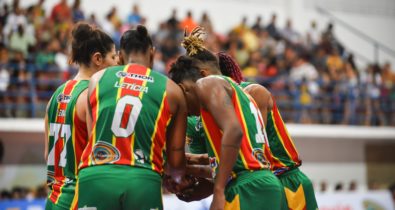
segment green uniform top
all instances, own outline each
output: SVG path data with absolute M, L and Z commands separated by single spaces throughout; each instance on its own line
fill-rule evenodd
M 90 105 L 92 109 L 93 125 L 92 135 L 83 154 L 80 167 L 83 168 L 96 165 L 111 164 L 126 165 L 150 169 L 161 174 L 163 171 L 163 164 L 165 157 L 164 153 L 167 127 L 170 123 L 171 115 L 166 94 L 167 83 L 168 79 L 163 75 L 141 65 L 131 64 L 132 65 L 109 67 L 105 72 L 102 77 L 98 82 L 90 97 Z

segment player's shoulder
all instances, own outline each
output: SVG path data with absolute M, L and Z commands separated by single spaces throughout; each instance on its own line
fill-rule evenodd
M 209 86 L 213 87 L 214 86 L 228 84 L 227 80 L 223 77 L 219 75 L 210 75 L 205 77 L 204 77 L 197 80 L 196 83 L 198 87 L 204 87 Z
M 251 83 L 245 87 L 244 88 L 245 91 L 249 93 L 257 93 L 266 95 L 270 95 L 270 91 L 265 87 L 259 84 Z

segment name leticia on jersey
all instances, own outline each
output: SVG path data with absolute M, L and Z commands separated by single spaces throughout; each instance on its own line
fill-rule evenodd
M 126 77 L 132 79 L 145 81 L 150 82 L 152 82 L 150 83 L 154 82 L 154 78 L 150 76 L 138 74 L 130 73 L 122 71 L 118 71 L 117 73 L 116 71 L 116 76 L 120 78 Z
M 148 87 L 143 86 L 133 83 L 121 82 L 121 83 L 117 81 L 116 81 L 114 85 L 114 88 L 120 88 L 127 89 L 131 90 L 136 91 L 147 93 L 148 93 Z

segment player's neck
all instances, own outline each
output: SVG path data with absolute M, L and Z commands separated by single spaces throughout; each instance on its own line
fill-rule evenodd
M 137 64 L 145 66 L 150 68 L 150 62 L 145 58 L 147 57 L 141 56 L 130 56 L 127 63 L 132 64 Z
M 88 67 L 82 66 L 81 65 L 77 74 L 74 78 L 74 80 L 89 80 L 94 73 L 96 72 L 98 72 L 93 69 Z

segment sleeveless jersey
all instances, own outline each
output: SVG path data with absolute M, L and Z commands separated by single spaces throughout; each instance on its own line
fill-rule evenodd
M 78 173 L 78 166 L 82 153 L 87 142 L 87 129 L 86 124 L 79 119 L 76 113 L 76 103 L 79 96 L 88 86 L 89 82 L 88 80 L 70 80 L 65 83 L 56 90 L 49 103 L 48 110 L 48 124 L 46 125 L 48 130 L 48 139 L 47 174 L 47 182 L 52 191 L 49 197 L 55 204 L 61 193 L 61 188 L 67 183 L 75 181 Z
M 203 154 L 207 153 L 206 144 L 206 138 L 202 124 L 199 116 L 190 116 L 188 117 L 187 126 L 186 139 L 186 143 L 190 152 L 193 154 Z
M 134 64 L 129 65 L 110 67 L 105 72 L 90 96 L 90 105 L 92 109 L 93 125 L 93 131 L 82 157 L 80 168 L 83 168 L 96 165 L 111 164 L 126 165 L 150 169 L 159 173 L 163 172 L 164 153 L 166 136 L 166 129 L 170 122 L 171 116 L 166 95 L 167 78 L 159 73 L 140 65 Z
M 271 152 L 273 157 L 271 163 L 271 169 L 275 175 L 279 175 L 296 167 L 300 166 L 302 162 L 295 146 L 292 139 L 288 133 L 285 124 L 282 119 L 281 115 L 278 109 L 274 98 L 272 98 L 273 102 L 273 106 L 270 112 L 268 112 L 267 119 L 267 124 L 265 128 L 267 134 Z M 244 88 L 253 83 L 249 82 L 243 82 L 239 85 Z
M 230 78 L 220 76 L 230 84 L 233 90 L 232 93 L 232 102 L 238 119 L 242 128 L 243 134 L 238 157 L 232 171 L 232 176 L 235 177 L 239 173 L 248 170 L 248 171 L 255 170 L 269 169 L 270 165 L 268 159 L 270 159 L 270 153 L 267 153 L 267 139 L 262 118 L 260 113 L 254 100 L 248 95 Z M 222 132 L 211 114 L 207 111 L 201 108 L 201 117 L 203 125 L 208 141 L 208 154 L 210 158 L 210 164 L 214 172 L 214 176 L 218 165 L 221 162 L 220 157 Z

